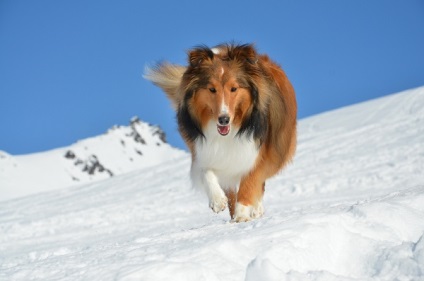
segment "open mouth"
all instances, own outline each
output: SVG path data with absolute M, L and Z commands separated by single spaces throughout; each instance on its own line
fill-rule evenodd
M 220 135 L 225 136 L 230 132 L 230 125 L 220 126 L 222 125 L 217 125 L 217 129 Z

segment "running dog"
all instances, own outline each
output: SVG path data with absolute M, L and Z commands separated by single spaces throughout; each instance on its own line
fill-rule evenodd
M 257 53 L 253 45 L 223 44 L 210 49 L 204 45 L 188 51 L 188 66 L 181 66 L 163 62 L 147 70 L 145 77 L 161 88 L 167 95 L 176 111 L 179 131 L 192 154 L 191 178 L 193 185 L 204 189 L 209 199 L 209 206 L 215 212 L 223 211 L 228 205 L 231 218 L 236 222 L 245 222 L 262 216 L 264 212 L 262 201 L 265 189 L 265 181 L 283 168 L 293 158 L 296 148 L 296 126 L 297 104 L 294 90 L 284 71 L 266 55 Z

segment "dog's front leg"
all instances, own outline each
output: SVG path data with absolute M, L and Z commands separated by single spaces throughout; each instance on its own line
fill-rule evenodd
M 195 187 L 199 187 L 204 189 L 209 199 L 209 205 L 212 210 L 217 213 L 224 210 L 228 204 L 228 200 L 219 184 L 218 179 L 214 172 L 212 170 L 199 168 L 195 165 L 193 165 L 191 170 L 191 174 L 192 182 Z
M 262 201 L 265 188 L 265 184 L 263 178 L 260 177 L 260 169 L 256 169 L 248 175 L 242 179 L 237 196 L 237 202 L 235 206 L 233 221 L 236 222 L 244 222 L 261 217 L 264 212 Z

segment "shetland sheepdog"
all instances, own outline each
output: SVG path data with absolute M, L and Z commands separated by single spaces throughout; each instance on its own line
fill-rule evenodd
M 227 206 L 233 222 L 245 222 L 262 216 L 264 212 L 262 201 L 265 189 L 265 181 L 283 168 L 293 157 L 296 147 L 296 125 L 297 105 L 294 90 L 284 71 L 266 55 L 257 53 L 253 45 L 224 44 L 211 48 L 204 46 L 196 47 L 188 52 L 188 66 L 181 66 L 164 62 L 147 69 L 145 77 L 161 88 L 167 95 L 176 111 L 179 131 L 192 154 L 191 178 L 193 185 L 204 189 L 209 199 L 209 206 L 215 212 L 223 211 Z

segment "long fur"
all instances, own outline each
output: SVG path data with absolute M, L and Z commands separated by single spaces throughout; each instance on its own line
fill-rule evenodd
M 184 67 L 163 62 L 148 70 L 145 77 L 164 90 L 176 110 L 179 130 L 192 154 L 192 178 L 194 184 L 203 185 L 209 197 L 211 208 L 215 211 L 220 211 L 228 205 L 231 217 L 236 221 L 245 221 L 261 216 L 263 212 L 262 199 L 266 179 L 272 176 L 285 166 L 293 157 L 296 147 L 296 122 L 297 108 L 294 90 L 283 70 L 266 55 L 258 54 L 255 48 L 249 44 L 244 45 L 224 44 L 211 49 L 205 46 L 196 47 L 188 52 L 188 65 Z M 230 133 L 226 136 L 218 134 L 215 127 L 222 113 L 230 116 Z M 226 162 L 244 163 L 243 156 L 238 154 L 250 155 L 248 163 L 241 168 L 226 166 Z M 240 150 L 236 156 L 232 153 L 235 148 Z M 243 149 L 248 150 L 243 154 Z
M 164 62 L 166 63 L 161 63 L 151 68 L 147 68 L 143 77 L 151 81 L 156 85 L 163 89 L 172 103 L 175 110 L 177 109 L 183 97 L 179 92 L 179 88 L 181 81 L 183 75 L 186 70 L 186 67 L 171 64 Z

